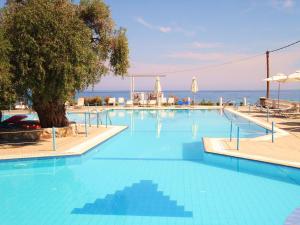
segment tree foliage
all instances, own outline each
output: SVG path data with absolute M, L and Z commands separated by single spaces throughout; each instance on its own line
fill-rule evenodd
M 4 33 L 2 28 L 0 28 L 0 109 L 8 109 L 10 106 L 15 100 L 15 96 L 14 91 L 12 87 L 11 81 L 11 77 L 9 59 L 9 53 L 11 49 L 11 47 L 8 40 L 4 37 Z
M 42 127 L 61 126 L 66 126 L 68 122 L 65 116 L 65 109 L 64 104 L 72 94 L 98 82 L 102 76 L 111 71 L 116 74 L 125 75 L 129 66 L 128 55 L 128 44 L 124 29 L 116 31 L 108 6 L 101 0 L 83 0 L 78 6 L 67 0 L 10 0 L 4 11 L 2 23 L 6 40 L 10 42 L 11 49 L 8 56 L 11 67 L 11 80 L 18 94 L 31 99 L 34 108 L 38 113 Z

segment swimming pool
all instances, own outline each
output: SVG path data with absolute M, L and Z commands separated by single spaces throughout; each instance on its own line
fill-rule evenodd
M 83 156 L 37 160 L 23 160 L 0 163 L 0 225 L 60 225 L 64 224 L 85 225 L 160 225 L 189 224 L 198 225 L 204 224 L 239 225 L 243 224 L 260 225 L 283 224 L 286 219 L 296 208 L 300 207 L 300 174 L 298 169 L 205 153 L 203 149 L 202 137 L 228 137 L 232 119 L 235 130 L 238 125 L 241 129 L 241 137 L 254 137 L 268 133 L 265 129 L 230 113 L 216 110 L 111 110 L 109 113 L 113 124 L 128 125 L 128 129 L 93 149 Z M 81 122 L 83 117 L 70 114 L 71 119 Z

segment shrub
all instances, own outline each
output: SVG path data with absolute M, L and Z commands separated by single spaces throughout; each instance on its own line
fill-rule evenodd
M 200 103 L 200 105 L 208 106 L 212 106 L 215 104 L 213 102 L 209 100 L 207 102 L 204 98 Z
M 102 98 L 98 96 L 94 97 L 88 97 L 84 98 L 84 104 L 87 105 L 95 105 L 97 104 L 98 106 L 102 106 L 103 102 L 102 103 Z
M 106 96 L 104 99 L 105 104 L 108 105 L 109 99 L 110 98 L 112 98 L 110 96 Z

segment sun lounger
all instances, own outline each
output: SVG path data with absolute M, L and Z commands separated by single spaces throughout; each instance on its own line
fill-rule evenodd
M 149 106 L 155 106 L 157 103 L 157 101 L 155 100 L 149 100 L 148 105 Z
M 15 107 L 16 110 L 23 110 L 29 107 L 25 106 L 27 105 L 21 104 L 16 104 Z
M 125 103 L 125 99 L 123 97 L 119 97 L 118 100 L 118 104 L 120 105 L 124 105 Z
M 127 100 L 125 106 L 129 107 L 132 106 L 133 106 L 133 101 L 131 100 Z
M 108 105 L 110 105 L 115 106 L 116 102 L 116 98 L 109 98 L 108 101 Z
M 167 103 L 167 98 L 163 97 L 161 99 L 161 103 L 162 105 L 166 105 Z
M 146 106 L 147 104 L 147 100 L 140 100 L 139 102 L 139 106 Z
M 283 104 L 278 108 L 261 108 L 261 111 L 267 113 L 269 113 L 274 116 L 284 116 L 288 114 L 286 113 L 292 113 L 296 112 L 297 108 L 295 105 L 291 104 Z
M 300 112 L 283 112 L 282 115 L 283 116 L 287 118 L 296 119 L 296 118 L 300 118 Z
M 78 98 L 77 101 L 77 106 L 76 104 L 75 108 L 82 108 L 84 105 L 84 98 Z
M 167 101 L 168 105 L 174 105 L 175 103 L 175 99 L 173 97 L 169 97 L 171 98 L 168 98 L 168 103 Z

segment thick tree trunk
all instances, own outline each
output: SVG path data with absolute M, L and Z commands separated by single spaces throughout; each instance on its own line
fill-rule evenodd
M 65 105 L 61 103 L 55 102 L 41 102 L 43 103 L 33 104 L 34 111 L 35 110 L 36 111 L 39 117 L 40 123 L 42 128 L 59 127 L 65 127 L 69 125 L 69 122 L 66 116 L 66 112 Z

